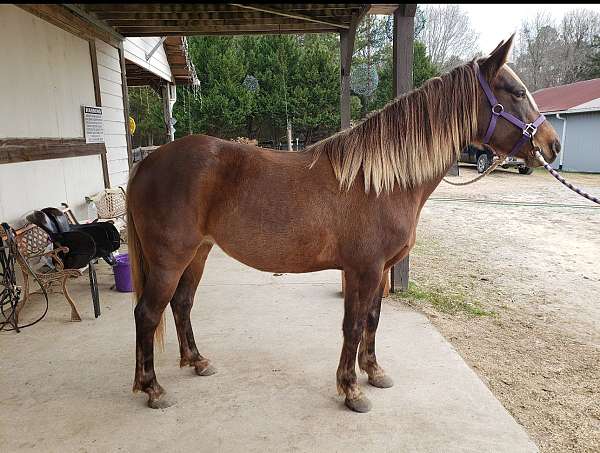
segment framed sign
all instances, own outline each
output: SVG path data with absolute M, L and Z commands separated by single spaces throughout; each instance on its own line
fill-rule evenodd
M 86 144 L 95 143 L 104 143 L 103 120 L 102 108 L 93 106 L 83 106 L 84 131 Z

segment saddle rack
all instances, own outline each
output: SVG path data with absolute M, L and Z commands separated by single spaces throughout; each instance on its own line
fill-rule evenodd
M 89 276 L 95 317 L 101 316 L 95 265 L 100 257 L 112 266 L 116 263 L 112 253 L 118 249 L 120 245 L 119 233 L 112 223 L 106 222 L 95 222 L 87 224 L 79 224 L 67 205 L 64 212 L 56 208 L 50 207 L 34 212 L 27 216 L 27 220 L 42 229 L 51 239 L 55 247 L 60 250 L 56 253 L 63 263 L 65 270 L 76 270 L 88 267 Z

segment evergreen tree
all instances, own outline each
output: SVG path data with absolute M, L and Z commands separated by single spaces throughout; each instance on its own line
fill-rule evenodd
M 228 139 L 243 136 L 261 141 L 272 141 L 275 145 L 286 140 L 286 118 L 291 119 L 293 135 L 308 144 L 330 135 L 339 129 L 340 116 L 339 109 L 340 84 L 339 79 L 339 36 L 335 34 L 307 34 L 303 35 L 273 35 L 226 37 L 201 36 L 188 38 L 190 57 L 196 67 L 200 82 L 197 95 L 193 95 L 190 87 L 178 87 L 178 94 L 174 109 L 176 138 L 193 133 L 202 133 Z M 379 83 L 373 94 L 367 97 L 351 96 L 352 119 L 360 118 L 371 110 L 379 108 L 392 98 L 392 48 L 388 28 L 391 20 L 373 17 L 360 26 L 352 65 L 365 64 L 376 70 Z M 163 133 L 162 104 L 158 96 L 140 95 L 131 96 L 132 112 L 138 125 L 138 133 L 144 134 L 151 130 Z M 436 75 L 437 71 L 426 56 L 423 44 L 415 41 L 414 54 L 414 86 L 418 87 L 428 78 Z M 141 107 L 147 98 L 152 105 L 148 110 Z M 247 79 L 254 81 L 251 87 L 243 82 Z

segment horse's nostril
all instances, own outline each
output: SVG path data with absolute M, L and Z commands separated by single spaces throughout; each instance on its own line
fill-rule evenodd
M 555 154 L 559 154 L 561 150 L 561 145 L 559 140 L 554 140 L 552 144 L 552 149 Z

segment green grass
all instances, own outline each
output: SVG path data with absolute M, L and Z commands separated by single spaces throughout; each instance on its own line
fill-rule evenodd
M 419 287 L 413 282 L 409 282 L 409 286 L 407 291 L 393 294 L 393 298 L 407 303 L 413 306 L 418 306 L 424 304 L 428 304 L 436 310 L 443 313 L 454 314 L 462 313 L 471 316 L 495 316 L 496 312 L 483 309 L 478 302 L 468 302 L 464 294 L 460 293 L 451 293 L 437 289 L 428 289 Z

